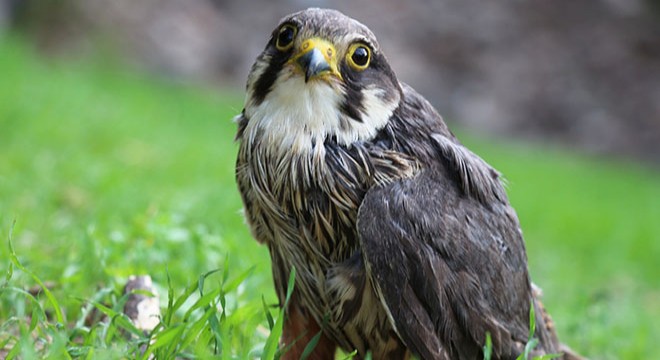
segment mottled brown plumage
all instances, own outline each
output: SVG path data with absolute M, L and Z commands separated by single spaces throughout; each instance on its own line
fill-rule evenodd
M 286 357 L 296 359 L 319 329 L 324 333 L 312 357 L 332 359 L 336 346 L 364 357 L 369 350 L 376 359 L 404 358 L 414 355 L 424 359 L 480 359 L 487 332 L 493 337 L 494 359 L 514 359 L 523 349 L 527 340 L 530 303 L 537 309 L 536 354 L 558 352 L 559 345 L 533 292 L 527 269 L 525 250 L 516 214 L 510 206 L 497 172 L 459 143 L 430 104 L 414 90 L 398 81 L 373 35 L 365 26 L 333 10 L 309 9 L 283 18 L 248 76 L 246 104 L 242 114 L 237 117 L 239 150 L 236 168 L 237 183 L 244 203 L 246 218 L 254 237 L 270 249 L 274 281 L 278 295 L 283 302 L 289 273 L 295 266 L 297 277 L 282 341 L 294 345 Z

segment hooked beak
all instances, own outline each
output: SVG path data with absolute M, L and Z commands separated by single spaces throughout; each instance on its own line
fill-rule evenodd
M 341 79 L 341 76 L 337 68 L 336 52 L 332 44 L 322 39 L 315 38 L 306 40 L 302 43 L 300 53 L 293 58 L 305 75 L 305 82 L 315 78 L 322 78 L 328 75 L 333 75 Z
M 319 49 L 313 48 L 312 50 L 307 52 L 298 58 L 297 62 L 301 67 L 305 73 L 305 82 L 308 82 L 310 78 L 321 75 L 321 74 L 330 72 L 331 68 L 329 64 L 325 59 L 323 55 Z

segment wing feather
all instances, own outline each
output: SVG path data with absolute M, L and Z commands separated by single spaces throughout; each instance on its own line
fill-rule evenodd
M 481 202 L 485 199 L 467 195 L 464 188 L 452 178 L 443 165 L 421 171 L 413 177 L 396 181 L 388 185 L 373 188 L 367 194 L 359 210 L 358 219 L 359 238 L 370 278 L 389 313 L 399 336 L 414 353 L 422 358 L 450 358 L 471 359 L 479 357 L 487 331 L 494 339 L 494 351 L 498 358 L 514 357 L 519 351 L 519 342 L 526 342 L 528 313 L 531 297 L 524 247 L 515 214 L 505 201 L 495 201 L 486 206 Z

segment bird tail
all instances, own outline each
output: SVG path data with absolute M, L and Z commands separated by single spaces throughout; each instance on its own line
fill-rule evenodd
M 541 301 L 542 293 L 542 289 L 532 283 L 532 289 L 534 304 L 534 309 L 536 316 L 536 336 L 539 340 L 539 345 L 536 350 L 542 353 L 538 355 L 554 353 L 563 354 L 556 359 L 569 360 L 584 360 L 587 359 L 577 354 L 566 345 L 559 342 L 554 322 Z

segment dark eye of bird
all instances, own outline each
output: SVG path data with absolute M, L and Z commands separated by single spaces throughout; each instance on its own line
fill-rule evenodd
M 280 30 L 277 38 L 276 47 L 280 50 L 287 50 L 293 43 L 294 38 L 296 34 L 296 29 L 291 25 L 284 25 Z
M 358 46 L 354 51 L 351 57 L 351 58 L 356 65 L 361 67 L 366 66 L 369 60 L 369 51 L 363 46 Z

